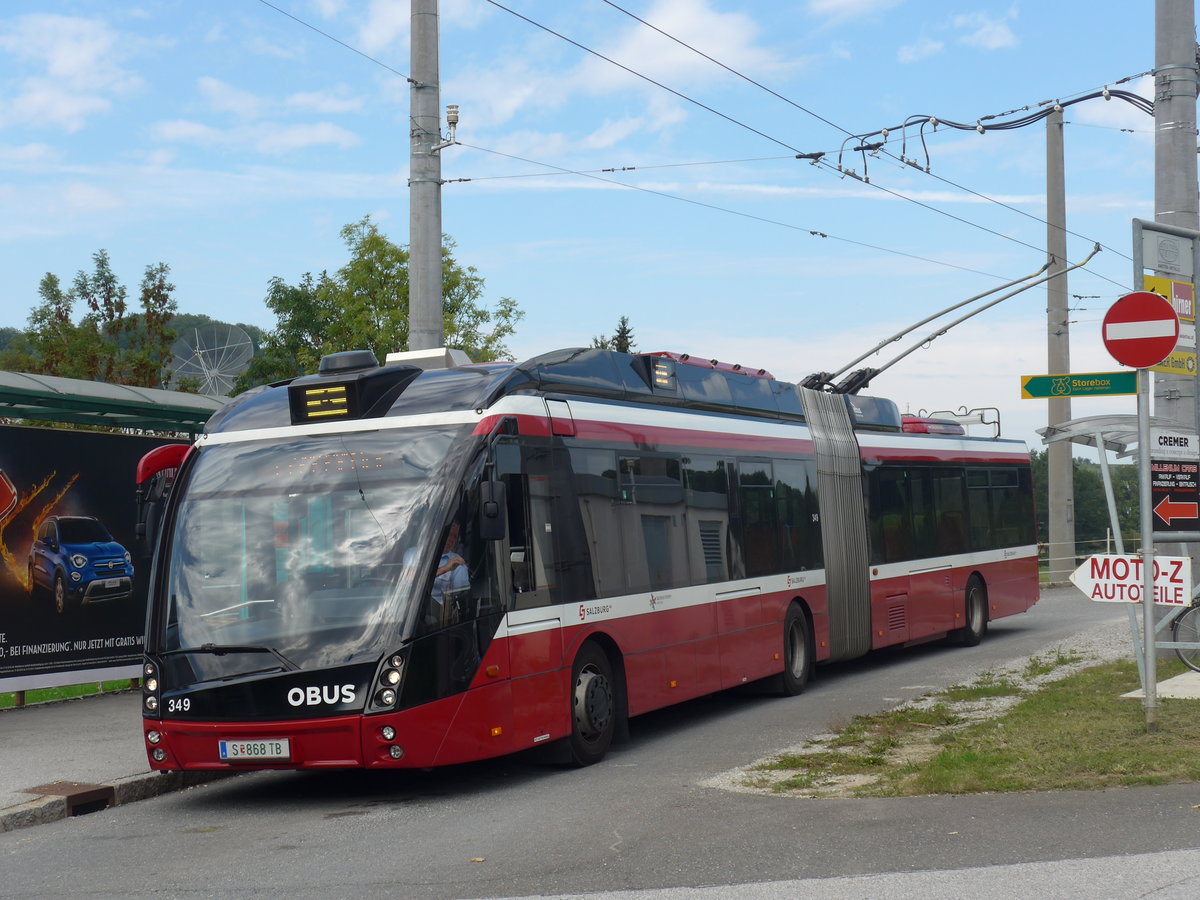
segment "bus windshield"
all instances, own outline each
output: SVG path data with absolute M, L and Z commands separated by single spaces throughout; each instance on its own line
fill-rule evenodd
M 421 559 L 429 554 L 439 495 L 451 479 L 456 448 L 466 447 L 469 426 L 451 426 L 388 430 L 210 445 L 199 454 L 174 518 L 167 565 L 166 614 L 158 618 L 162 651 L 185 657 L 196 682 L 262 671 L 264 667 L 314 669 L 350 663 L 388 650 L 397 643 L 418 581 L 429 567 Z

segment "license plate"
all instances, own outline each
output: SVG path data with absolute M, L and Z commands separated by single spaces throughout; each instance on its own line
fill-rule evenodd
M 218 742 L 220 759 L 241 761 L 290 759 L 290 739 L 222 740 Z
M 106 579 L 104 583 L 104 588 L 117 588 L 120 584 L 120 579 L 113 578 L 111 579 Z

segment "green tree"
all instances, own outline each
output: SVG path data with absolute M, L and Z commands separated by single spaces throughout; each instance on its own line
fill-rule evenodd
M 132 341 L 125 364 L 131 383 L 149 386 L 160 386 L 165 368 L 170 362 L 170 348 L 177 333 L 170 325 L 177 308 L 177 301 L 171 296 L 176 286 L 168 281 L 169 267 L 164 263 L 160 262 L 146 267 L 140 290 L 140 304 L 143 310 L 133 328 Z
M 161 263 L 147 267 L 140 294 L 141 313 L 129 314 L 126 290 L 112 270 L 107 251 L 99 250 L 93 256 L 93 271 L 78 271 L 69 290 L 63 290 L 59 277 L 47 272 L 38 285 L 39 302 L 31 310 L 26 331 L 12 339 L 0 356 L 0 368 L 41 374 L 152 387 L 160 386 L 162 367 L 169 358 L 169 347 L 175 336 L 168 323 L 176 308 L 167 264 Z M 73 319 L 73 310 L 80 301 L 87 309 L 77 324 Z
M 315 371 L 322 355 L 350 349 L 371 349 L 381 361 L 388 352 L 408 350 L 409 284 L 409 252 L 384 236 L 369 217 L 343 227 L 340 233 L 350 255 L 349 261 L 332 275 L 325 271 L 316 277 L 306 272 L 295 285 L 275 276 L 269 283 L 266 304 L 276 316 L 277 326 L 263 336 L 261 355 L 254 359 L 235 390 Z M 491 311 L 480 304 L 485 281 L 473 267 L 464 267 L 452 256 L 453 242 L 444 237 L 442 273 L 445 345 L 465 350 L 476 362 L 510 355 L 506 342 L 523 316 L 514 300 L 503 297 Z
M 1078 457 L 1073 459 L 1074 520 L 1077 554 L 1084 555 L 1103 551 L 1111 525 L 1103 483 L 1103 475 L 1097 462 Z M 1110 464 L 1109 468 L 1120 529 L 1123 535 L 1135 538 L 1139 532 L 1137 478 L 1136 466 L 1125 464 Z M 1048 453 L 1044 450 L 1032 450 L 1031 457 L 1037 512 L 1037 540 L 1042 543 L 1048 542 Z
M 624 353 L 632 353 L 636 346 L 633 336 L 633 331 L 627 316 L 620 316 L 615 333 L 611 337 L 603 336 L 593 337 L 592 346 L 599 349 L 608 349 Z

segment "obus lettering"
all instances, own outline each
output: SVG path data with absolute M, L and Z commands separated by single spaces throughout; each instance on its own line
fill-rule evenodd
M 355 702 L 355 687 L 352 683 L 341 685 L 331 685 L 296 687 L 289 690 L 287 694 L 287 702 L 294 707 L 306 706 L 329 705 L 340 703 L 349 704 Z

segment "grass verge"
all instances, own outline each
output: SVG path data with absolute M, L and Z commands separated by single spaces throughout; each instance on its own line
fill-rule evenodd
M 25 692 L 25 705 L 65 700 L 100 693 L 117 692 L 131 690 L 130 679 L 30 690 Z M 0 709 L 16 707 L 16 698 L 15 693 L 0 693 Z
M 1055 670 L 1074 661 L 1068 653 L 1031 660 L 1023 672 L 999 676 L 987 672 L 968 685 L 955 687 L 889 712 L 854 718 L 831 734 L 748 770 L 743 786 L 781 793 L 808 796 L 891 796 L 1084 789 L 1200 781 L 1200 709 L 1194 700 L 1161 699 L 1157 732 L 1147 734 L 1143 703 L 1120 696 L 1139 687 L 1136 665 L 1130 660 L 1105 663 L 1049 681 Z M 1159 677 L 1164 680 L 1186 670 L 1177 661 L 1159 663 Z

